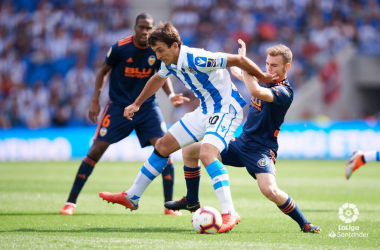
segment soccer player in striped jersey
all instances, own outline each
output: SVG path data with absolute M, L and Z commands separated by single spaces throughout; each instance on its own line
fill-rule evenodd
M 259 81 L 245 70 L 241 71 L 235 67 L 231 68 L 231 72 L 240 80 L 244 82 L 252 97 L 247 120 L 243 128 L 242 134 L 231 141 L 227 152 L 223 152 L 217 157 L 223 164 L 238 167 L 245 167 L 248 172 L 257 182 L 262 193 L 270 200 L 276 204 L 281 211 L 297 222 L 303 232 L 314 233 L 318 233 L 321 231 L 319 226 L 312 225 L 304 216 L 293 199 L 283 191 L 278 188 L 275 179 L 276 170 L 274 166 L 278 148 L 277 137 L 280 131 L 280 127 L 284 120 L 285 115 L 293 100 L 293 91 L 288 81 L 286 73 L 290 67 L 292 56 L 290 49 L 283 45 L 277 45 L 267 49 L 266 69 L 269 73 L 279 75 L 278 80 L 268 84 L 259 84 Z M 200 143 L 196 143 L 183 149 L 183 157 L 185 165 L 190 168 L 197 169 L 200 149 Z M 198 201 L 199 178 L 189 177 L 185 177 L 191 180 L 186 182 L 188 189 L 186 200 Z M 186 209 L 181 201 L 170 201 L 165 203 L 165 207 L 175 210 L 182 209 Z M 239 39 L 239 43 L 243 46 L 239 49 L 239 55 L 244 56 L 246 55 L 245 43 Z M 191 186 L 187 185 L 191 181 Z
M 226 67 L 237 66 L 256 76 L 264 82 L 270 82 L 278 77 L 267 73 L 263 73 L 257 65 L 246 57 L 222 53 L 212 53 L 202 49 L 190 48 L 182 44 L 178 31 L 168 22 L 157 27 L 150 35 L 148 40 L 151 47 L 156 53 L 158 59 L 162 61 L 160 71 L 150 79 L 142 92 L 132 105 L 125 108 L 124 115 L 129 119 L 134 119 L 134 114 L 138 115 L 142 102 L 158 91 L 171 73 L 175 76 L 200 99 L 200 106 L 193 112 L 187 114 L 171 127 L 164 137 L 157 141 L 154 152 L 143 166 L 132 187 L 125 192 L 115 193 L 101 192 L 99 196 L 108 201 L 119 203 L 133 210 L 139 208 L 139 200 L 148 185 L 164 170 L 170 154 L 188 145 L 203 140 L 200 149 L 200 158 L 212 180 L 215 192 L 222 206 L 223 223 L 219 232 L 227 232 L 240 222 L 240 218 L 234 208 L 230 192 L 228 172 L 218 158 L 219 153 L 227 150 L 229 142 L 234 132 L 241 122 L 243 117 L 242 110 L 246 103 L 234 86 Z M 195 210 L 200 206 L 195 203 L 191 210 Z
M 164 135 L 166 131 L 166 126 L 154 94 L 142 103 L 140 112 L 134 121 L 130 121 L 123 117 L 124 107 L 133 103 L 143 89 L 150 77 L 152 77 L 159 68 L 160 62 L 151 48 L 148 44 L 148 35 L 152 31 L 154 24 L 154 19 L 149 13 L 143 13 L 137 16 L 134 29 L 135 35 L 124 38 L 111 46 L 103 63 L 96 77 L 94 92 L 89 112 L 89 117 L 96 125 L 100 113 L 99 96 L 108 74 L 110 75 L 110 84 L 109 93 L 110 101 L 106 107 L 100 120 L 94 137 L 94 141 L 87 155 L 83 160 L 78 171 L 71 191 L 68 199 L 64 207 L 60 212 L 61 214 L 72 215 L 75 209 L 78 196 L 97 163 L 110 144 L 115 143 L 125 138 L 135 129 L 142 148 L 151 145 L 155 145 L 158 139 Z M 163 175 L 163 181 L 165 202 L 172 200 L 174 180 L 174 169 L 172 157 L 168 162 Z M 184 97 L 180 94 L 175 95 L 173 92 L 172 84 L 168 78 L 162 87 L 169 98 L 172 104 L 177 107 L 189 99 Z M 175 215 L 183 215 L 180 213 L 175 213 L 166 209 L 164 214 Z
M 380 162 L 380 151 L 375 151 L 377 150 L 372 151 L 364 152 L 360 150 L 356 150 L 351 156 L 349 161 L 346 166 L 345 171 L 345 175 L 346 179 L 349 179 L 353 172 L 357 170 L 359 168 L 363 166 L 367 163 L 372 161 L 376 161 Z

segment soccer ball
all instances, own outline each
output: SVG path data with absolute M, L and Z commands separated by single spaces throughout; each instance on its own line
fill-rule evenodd
M 198 209 L 194 214 L 192 220 L 192 224 L 195 231 L 200 234 L 213 234 L 218 233 L 221 227 L 222 223 L 222 219 L 221 215 L 218 210 L 212 207 L 206 206 Z

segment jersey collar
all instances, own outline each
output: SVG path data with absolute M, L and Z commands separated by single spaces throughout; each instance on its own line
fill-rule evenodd
M 133 43 L 135 46 L 136 47 L 139 49 L 146 49 L 150 46 L 148 45 L 145 47 L 143 47 L 139 46 L 135 40 L 135 35 L 132 36 Z
M 181 70 L 182 68 L 183 63 L 187 55 L 188 50 L 189 52 L 189 47 L 185 46 L 186 45 L 182 45 L 181 44 L 180 51 L 177 64 L 177 70 Z
M 286 78 L 277 83 L 274 84 L 276 85 L 289 85 L 288 79 Z

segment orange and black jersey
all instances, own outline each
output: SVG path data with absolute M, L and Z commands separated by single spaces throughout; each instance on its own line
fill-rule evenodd
M 142 47 L 138 46 L 134 41 L 134 35 L 123 39 L 112 45 L 107 54 L 105 63 L 113 68 L 110 75 L 110 82 L 109 95 L 110 99 L 113 103 L 126 106 L 132 104 L 142 91 L 150 77 L 154 75 L 159 68 L 161 61 L 157 60 L 156 56 L 150 46 Z M 145 101 L 141 108 L 144 108 L 149 103 L 155 102 L 155 95 L 154 95 Z
M 293 91 L 287 79 L 284 80 L 276 84 L 270 84 L 269 88 L 272 92 L 274 97 L 274 103 L 267 102 L 253 97 L 252 96 L 246 123 L 243 128 L 243 131 L 239 138 L 244 142 L 249 144 L 251 142 L 257 142 L 270 148 L 276 151 L 278 148 L 277 137 L 280 131 L 280 127 L 284 121 L 285 115 L 293 100 Z M 267 87 L 263 84 L 259 85 L 263 87 Z

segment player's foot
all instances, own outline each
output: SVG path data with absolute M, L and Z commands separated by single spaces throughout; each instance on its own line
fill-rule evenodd
M 222 221 L 223 219 L 222 225 L 218 233 L 223 233 L 231 231 L 234 227 L 235 225 L 240 223 L 241 222 L 241 218 L 240 217 L 236 212 L 233 214 L 230 213 L 232 212 L 230 212 L 222 214 Z
M 169 215 L 177 216 L 181 216 L 183 215 L 182 212 L 178 211 L 171 210 L 167 208 L 165 208 L 165 210 L 164 214 Z
M 164 206 L 169 209 L 171 210 L 175 210 L 175 211 L 183 209 L 191 212 L 195 212 L 196 210 L 200 208 L 200 203 L 199 201 L 195 202 L 197 203 L 191 204 L 187 201 L 186 197 L 183 197 L 183 198 L 177 201 L 171 201 L 165 202 Z
M 72 203 L 66 203 L 64 207 L 60 210 L 60 214 L 67 215 L 73 215 L 73 214 L 75 210 L 76 204 Z
M 99 195 L 102 199 L 108 201 L 108 202 L 117 203 L 131 209 L 131 211 L 133 210 L 137 210 L 139 207 L 139 200 L 135 201 L 131 200 L 128 195 L 126 191 L 122 191 L 124 192 L 114 193 L 104 192 L 100 192 Z
M 365 163 L 362 159 L 363 153 L 361 150 L 357 150 L 352 154 L 348 163 L 346 166 L 345 171 L 345 175 L 346 179 L 349 179 L 352 173 L 360 167 L 364 165 L 365 165 Z
M 305 224 L 302 228 L 301 231 L 305 233 L 315 233 L 319 234 L 321 232 L 321 228 L 318 226 L 314 225 L 310 223 L 311 224 L 307 223 L 309 224 Z

